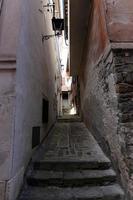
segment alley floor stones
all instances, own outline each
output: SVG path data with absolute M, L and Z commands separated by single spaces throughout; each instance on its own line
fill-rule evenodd
M 71 120 L 65 121 L 60 119 L 56 124 L 43 144 L 34 159 L 33 164 L 33 169 L 28 172 L 27 179 L 27 183 L 20 195 L 18 200 L 117 200 L 124 200 L 124 193 L 120 186 L 117 182 L 116 174 L 114 170 L 112 169 L 110 160 L 107 158 L 91 134 L 82 122 Z

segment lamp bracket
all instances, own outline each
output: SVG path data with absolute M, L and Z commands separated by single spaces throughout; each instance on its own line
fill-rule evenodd
M 56 4 L 52 4 L 48 3 L 48 4 L 42 6 L 45 7 L 52 7 Z
M 47 40 L 53 37 L 58 36 L 58 37 L 62 35 L 58 32 L 58 33 L 53 34 L 49 35 L 42 35 L 42 42 L 44 42 L 44 40 Z

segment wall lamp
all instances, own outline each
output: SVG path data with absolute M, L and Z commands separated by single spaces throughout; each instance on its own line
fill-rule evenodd
M 53 7 L 53 16 L 51 20 L 52 22 L 52 26 L 53 30 L 55 33 L 56 34 L 46 35 L 42 35 L 42 41 L 50 39 L 51 37 L 58 36 L 58 37 L 62 35 L 62 31 L 64 30 L 64 19 L 58 18 L 55 17 L 55 3 L 51 4 L 47 3 L 49 4 L 42 6 L 45 7 Z

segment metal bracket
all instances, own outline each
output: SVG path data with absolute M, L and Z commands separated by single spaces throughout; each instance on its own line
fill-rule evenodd
M 39 12 L 43 14 L 44 14 L 43 10 L 39 9 L 38 10 Z
M 42 6 L 45 7 L 51 7 L 55 6 L 54 2 L 53 4 L 48 3 L 45 5 Z
M 45 39 L 46 40 L 50 39 L 50 38 L 55 36 L 55 34 L 53 35 L 42 35 L 42 41 L 43 43 Z
M 42 35 L 42 42 L 44 42 L 44 40 L 47 40 L 53 37 L 58 36 L 58 37 L 62 35 L 59 33 L 54 33 L 56 34 L 46 35 Z

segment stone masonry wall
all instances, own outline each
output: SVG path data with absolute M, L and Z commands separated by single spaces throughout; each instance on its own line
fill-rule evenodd
M 123 140 L 121 144 L 121 153 L 122 153 L 124 157 L 124 161 L 126 165 L 128 177 L 129 178 L 128 183 L 129 188 L 128 188 L 133 198 L 133 50 L 124 49 L 124 50 L 119 49 L 114 51 L 115 71 L 115 75 L 116 91 L 118 98 L 118 108 L 119 112 L 118 113 L 119 121 L 118 126 L 118 130 L 117 134 L 120 135 Z M 123 168 L 122 171 L 123 173 Z
M 133 76 L 133 50 L 113 50 L 109 48 L 103 55 L 98 63 L 94 66 L 90 67 L 87 75 L 88 79 L 85 91 L 81 94 L 85 96 L 82 109 L 83 111 L 83 117 L 86 124 L 91 131 L 97 139 L 99 143 L 105 151 L 111 158 L 120 180 L 124 187 L 127 195 L 127 199 L 132 199 L 133 183 L 132 176 L 133 178 L 133 116 Z

